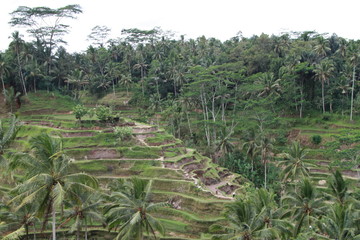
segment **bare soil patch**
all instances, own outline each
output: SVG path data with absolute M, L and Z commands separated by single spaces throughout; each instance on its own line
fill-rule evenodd
M 310 172 L 321 173 L 328 173 L 328 170 L 323 169 L 319 169 L 315 168 L 317 169 L 310 169 Z
M 317 165 L 323 166 L 327 166 L 325 167 L 329 166 L 330 163 L 325 161 L 319 161 L 318 160 Z
M 119 153 L 114 149 L 98 149 L 94 150 L 91 150 L 88 156 L 89 159 L 112 159 L 119 158 Z
M 133 129 L 133 133 L 149 133 L 157 131 L 157 127 L 134 127 Z
M 231 194 L 232 193 L 237 189 L 239 188 L 238 186 L 226 184 L 226 185 L 219 187 L 219 189 L 227 194 Z
M 95 135 L 95 133 L 93 132 L 66 132 L 62 133 L 62 136 L 65 137 L 91 137 Z
M 175 163 L 171 162 L 165 162 L 163 163 L 165 168 L 175 169 L 179 169 L 178 168 Z
M 176 142 L 173 140 L 167 140 L 167 141 L 155 143 L 148 143 L 148 142 L 146 143 L 150 146 L 158 146 L 165 145 Z
M 356 172 L 358 171 L 348 170 L 343 170 L 342 173 L 343 175 L 356 178 L 359 178 L 360 174 L 360 173 Z
M 192 172 L 194 170 L 200 169 L 204 168 L 204 165 L 200 163 L 193 163 L 183 166 L 183 170 L 186 172 Z
M 202 180 L 201 181 L 207 186 L 217 184 L 220 182 L 218 179 L 216 179 L 208 177 L 204 177 L 200 179 Z
M 184 158 L 179 161 L 176 162 L 176 164 L 179 168 L 180 167 L 185 164 L 191 162 L 195 160 L 194 157 L 189 157 L 191 158 Z

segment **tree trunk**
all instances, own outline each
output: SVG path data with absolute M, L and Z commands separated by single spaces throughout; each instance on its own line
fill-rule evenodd
M 85 234 L 84 232 L 85 236 L 85 240 L 87 240 L 88 239 L 87 234 L 87 226 L 86 217 L 85 219 Z
M 29 238 L 29 227 L 27 223 L 25 223 L 25 228 L 26 238 L 24 239 L 28 240 Z
M 52 208 L 52 240 L 56 240 L 56 213 L 54 203 L 51 205 L 53 205 Z
M 322 99 L 323 113 L 325 113 L 325 104 L 324 89 L 324 81 L 322 81 Z
M 3 94 L 5 95 L 4 90 L 5 92 L 5 87 L 4 82 L 3 75 L 1 75 L 2 89 Z
M 33 240 L 36 240 L 36 232 L 35 223 L 33 223 Z
M 80 224 L 78 224 L 77 229 L 76 235 L 77 239 L 78 240 L 80 240 Z
M 113 81 L 113 95 L 115 96 L 116 95 L 115 88 L 115 84 L 113 79 L 112 83 Z
M 353 107 L 354 93 L 354 89 L 355 77 L 355 73 L 356 67 L 354 64 L 353 69 L 353 75 L 352 84 L 351 99 L 351 104 L 350 117 L 350 121 L 354 120 L 353 119 Z
M 267 189 L 267 164 L 265 159 L 264 164 L 264 168 L 265 172 L 264 177 L 264 188 Z

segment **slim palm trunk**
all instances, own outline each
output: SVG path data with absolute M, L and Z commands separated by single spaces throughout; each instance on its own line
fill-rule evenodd
M 53 203 L 52 212 L 52 240 L 56 240 L 56 216 L 55 207 Z
M 355 75 L 355 64 L 353 67 L 353 75 L 352 84 L 351 99 L 351 106 L 350 117 L 350 121 L 354 120 L 353 119 L 353 105 L 354 95 L 354 91 Z

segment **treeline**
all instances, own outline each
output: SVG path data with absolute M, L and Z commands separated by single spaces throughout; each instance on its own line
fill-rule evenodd
M 236 160 L 230 162 L 230 158 L 241 159 L 246 157 L 229 155 L 238 139 L 230 139 L 241 130 L 241 143 L 248 143 L 246 155 L 250 163 L 249 174 L 253 174 L 258 162 L 266 163 L 271 154 L 274 134 L 268 133 L 270 128 L 281 125 L 277 118 L 282 115 L 302 118 L 314 113 L 337 112 L 353 120 L 353 114 L 358 110 L 360 102 L 358 95 L 359 41 L 348 40 L 336 35 L 321 34 L 313 31 L 285 33 L 279 36 L 271 36 L 264 34 L 247 38 L 240 35 L 223 42 L 214 38 L 200 37 L 196 39 L 174 38 L 171 33 L 155 28 L 150 30 L 124 29 L 119 39 L 108 40 L 110 29 L 104 26 L 96 26 L 89 35 L 89 39 L 92 43 L 84 53 L 69 53 L 63 46 L 61 38 L 68 30 L 68 25 L 61 24 L 63 19 L 73 18 L 82 11 L 79 5 L 71 5 L 57 9 L 20 7 L 12 13 L 11 26 L 25 26 L 35 41 L 25 42 L 19 32 L 14 32 L 8 49 L 0 55 L 0 75 L 3 87 L 8 96 L 11 86 L 23 95 L 30 91 L 35 92 L 40 89 L 55 90 L 68 95 L 79 101 L 85 93 L 102 96 L 110 92 L 123 91 L 131 98 L 130 103 L 147 109 L 139 113 L 143 120 L 165 121 L 169 131 L 187 143 L 202 147 L 205 154 L 226 157 L 225 164 L 234 164 L 228 168 L 236 170 Z M 41 27 L 37 24 L 46 18 L 57 16 L 59 21 L 46 27 Z M 260 164 L 258 169 L 265 173 L 269 171 Z

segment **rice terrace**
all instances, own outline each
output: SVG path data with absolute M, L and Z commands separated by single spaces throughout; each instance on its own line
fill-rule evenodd
M 263 34 L 246 37 L 239 34 L 226 40 L 203 36 L 191 38 L 155 27 L 151 29 L 124 28 L 118 38 L 111 38 L 109 27 L 97 25 L 89 31 L 86 51 L 68 52 L 63 37 L 70 33 L 71 23 L 79 22 L 85 8 L 75 4 L 57 8 L 19 6 L 10 13 L 9 25 L 15 29 L 11 35 L 9 45 L 0 52 L 0 118 L 0 240 L 78 239 L 100 240 L 107 239 L 130 240 L 256 240 L 360 239 L 360 100 L 359 93 L 360 42 L 336 35 L 311 31 L 291 31 L 279 34 Z

